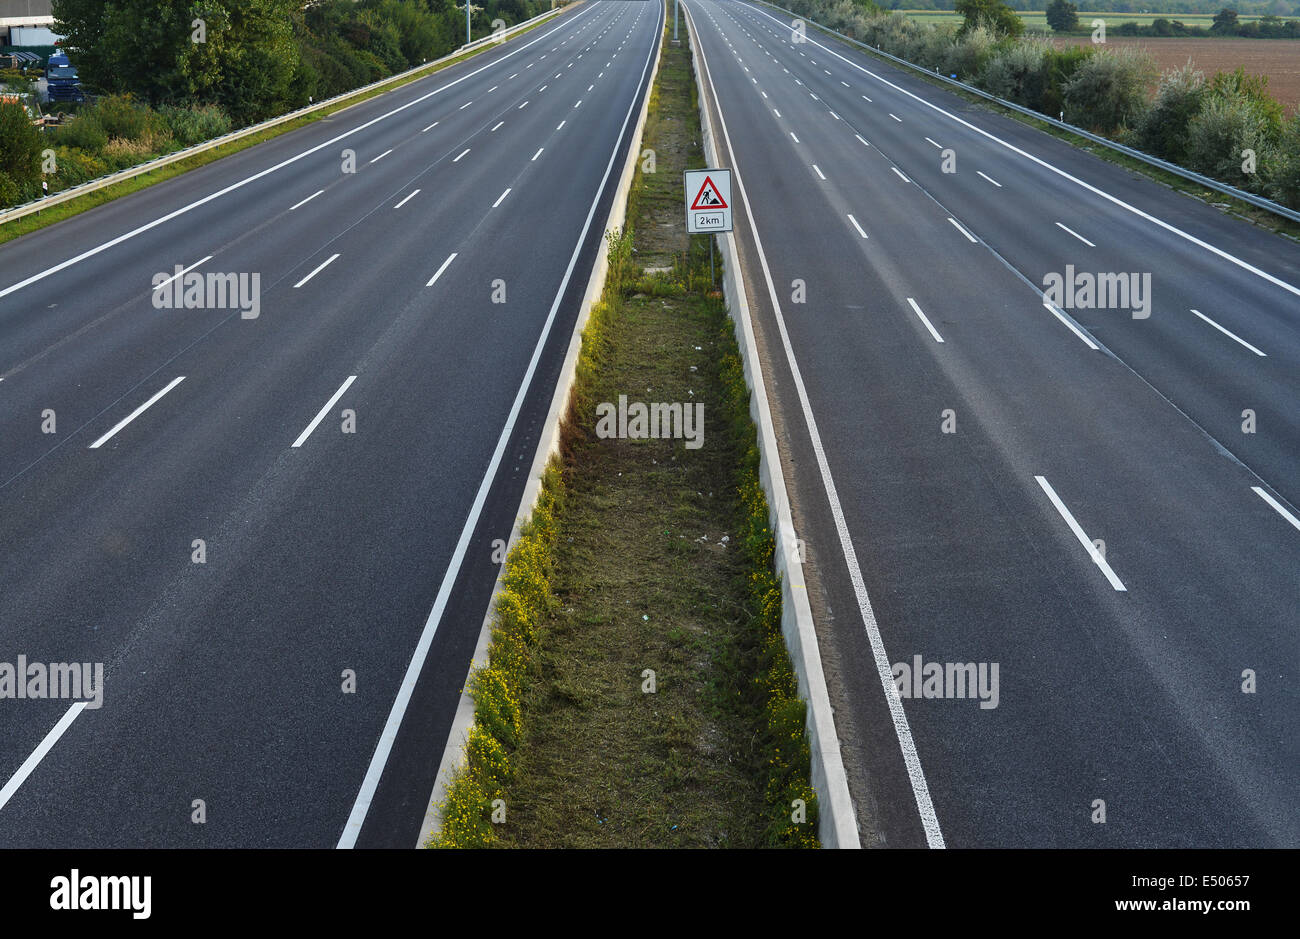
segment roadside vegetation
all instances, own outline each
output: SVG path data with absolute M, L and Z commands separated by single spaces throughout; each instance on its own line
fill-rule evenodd
M 463 766 L 450 786 L 435 847 L 816 847 L 817 804 L 810 784 L 804 712 L 780 630 L 781 593 L 772 569 L 774 545 L 758 474 L 758 453 L 743 373 L 724 303 L 710 279 L 707 241 L 684 235 L 682 171 L 704 166 L 689 46 L 665 44 L 642 147 L 654 151 L 654 172 L 643 162 L 632 187 L 625 231 L 609 240 L 609 279 L 584 331 L 577 378 L 559 459 L 548 472 L 541 501 L 507 561 L 487 660 L 470 677 L 476 713 Z M 610 439 L 597 434 L 597 407 L 622 395 L 641 401 L 704 405 L 703 446 L 691 448 L 681 439 Z M 798 799 L 807 807 L 796 823 Z
M 394 75 L 454 52 L 465 40 L 464 6 L 458 12 L 451 0 L 318 0 L 310 5 L 293 0 L 208 0 L 198 21 L 188 5 L 160 5 L 153 0 L 54 0 L 55 31 L 68 37 L 63 46 L 78 69 L 89 103 L 56 105 L 70 120 L 43 132 L 18 118 L 24 109 L 15 101 L 0 101 L 0 209 L 38 199 L 45 181 L 51 194 Z M 550 9 L 549 0 L 485 0 L 471 12 L 475 39 L 491 34 L 495 20 L 509 26 Z M 0 77 L 9 94 L 33 91 L 29 76 L 8 72 Z M 54 151 L 53 161 L 40 159 L 46 148 Z
M 999 0 L 956 0 L 957 11 L 965 17 L 960 23 L 925 23 L 877 8 L 870 0 L 787 0 L 782 6 L 871 46 L 1049 116 L 1056 117 L 1174 163 L 1293 208 L 1300 208 L 1300 113 L 1286 117 L 1283 106 L 1268 93 L 1268 76 L 1247 74 L 1244 69 L 1207 75 L 1188 67 L 1159 71 L 1150 55 L 1140 48 L 1093 45 L 1059 47 L 1039 37 L 1024 37 L 1017 16 Z

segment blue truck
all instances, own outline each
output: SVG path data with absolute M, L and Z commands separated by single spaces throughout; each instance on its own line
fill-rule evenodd
M 46 70 L 48 97 L 51 102 L 62 101 L 84 102 L 84 95 L 76 69 L 71 64 L 66 54 L 61 51 L 57 51 L 49 57 Z

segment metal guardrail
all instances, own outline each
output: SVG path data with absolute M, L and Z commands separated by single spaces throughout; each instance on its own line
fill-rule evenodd
M 763 4 L 783 12 L 838 38 L 957 88 L 1063 130 L 1177 176 L 1296 222 L 1300 222 L 1300 211 L 1293 210 L 1274 201 L 1245 191 L 1101 136 L 1034 110 L 1000 98 L 973 86 L 956 80 L 896 56 L 881 49 L 854 39 L 790 10 L 765 0 L 757 0 Z
M 560 13 L 568 7 L 557 7 L 505 30 L 464 45 L 443 57 L 361 87 L 265 121 L 119 171 L 106 175 L 59 192 L 46 198 L 0 211 L 0 224 L 19 219 L 205 152 L 256 134 L 302 117 L 334 106 L 383 87 L 416 76 L 421 72 L 486 46 L 497 43 Z

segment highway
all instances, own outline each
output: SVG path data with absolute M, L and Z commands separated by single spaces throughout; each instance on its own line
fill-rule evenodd
M 683 0 L 704 56 L 697 63 L 723 166 L 734 167 L 738 247 L 772 400 L 839 736 L 865 847 L 1295 847 L 1300 845 L 1300 472 L 1300 251 L 1291 243 L 965 100 L 812 29 L 800 43 L 784 13 L 740 0 Z M 997 696 L 958 696 L 952 683 L 904 698 L 895 687 L 895 663 L 997 665 Z M 1129 273 L 1136 295 L 1093 309 L 1082 296 L 1046 296 L 1050 275 Z
M 415 847 L 445 740 L 498 570 L 492 541 L 508 536 L 642 102 L 664 22 L 659 4 L 590 0 L 514 40 L 383 96 L 3 246 L 0 264 L 0 661 L 105 663 L 103 707 L 52 700 L 0 701 L 0 845 L 52 847 Z M 167 308 L 191 273 L 231 273 L 258 287 L 258 303 Z

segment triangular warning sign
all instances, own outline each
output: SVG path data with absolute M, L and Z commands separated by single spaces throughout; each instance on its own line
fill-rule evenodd
M 693 210 L 722 209 L 729 208 L 710 177 L 706 177 L 704 182 L 690 207 Z

